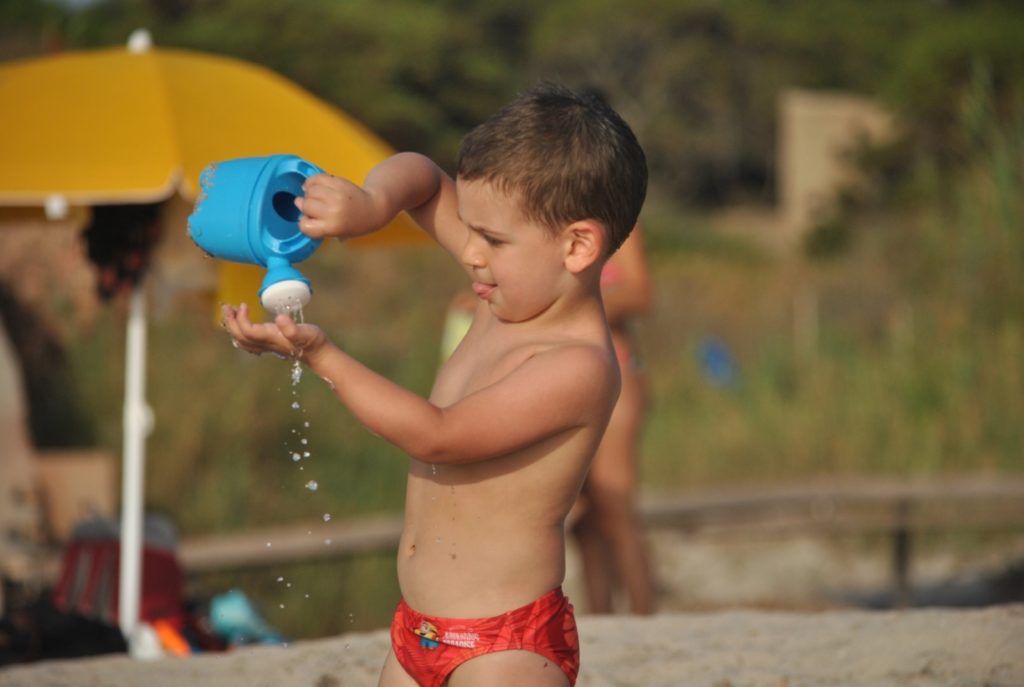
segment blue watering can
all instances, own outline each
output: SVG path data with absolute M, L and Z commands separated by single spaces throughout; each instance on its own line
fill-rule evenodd
M 300 213 L 294 202 L 302 193 L 302 185 L 308 177 L 323 172 L 320 168 L 294 155 L 275 155 L 267 157 L 242 158 L 211 164 L 200 176 L 201 193 L 188 222 L 189 235 L 200 248 L 213 257 L 226 260 L 263 266 L 267 272 L 258 293 L 262 305 L 269 311 L 277 313 L 298 309 L 308 303 L 312 293 L 310 281 L 292 266 L 313 254 L 322 242 L 302 234 L 298 226 Z

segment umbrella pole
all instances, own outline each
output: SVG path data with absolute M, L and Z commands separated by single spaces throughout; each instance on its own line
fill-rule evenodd
M 146 304 L 144 286 L 140 283 L 134 287 L 130 299 L 127 327 L 125 385 L 123 416 L 123 448 L 119 592 L 119 626 L 126 639 L 131 642 L 138 624 L 140 611 L 143 519 L 145 440 L 152 421 L 151 412 L 145 401 L 146 350 Z

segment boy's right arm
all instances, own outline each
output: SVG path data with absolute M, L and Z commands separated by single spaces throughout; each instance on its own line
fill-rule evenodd
M 343 240 L 363 235 L 382 228 L 402 211 L 407 211 L 420 226 L 446 249 L 456 254 L 464 243 L 466 229 L 459 219 L 453 180 L 428 158 L 414 153 L 399 153 L 376 165 L 367 175 L 361 187 L 347 180 L 323 174 L 310 177 L 304 185 L 304 196 L 295 201 L 303 215 L 299 223 L 301 231 L 314 238 L 336 237 Z

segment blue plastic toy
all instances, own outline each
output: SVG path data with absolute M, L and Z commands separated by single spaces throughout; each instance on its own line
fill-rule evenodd
M 258 293 L 263 306 L 274 313 L 300 308 L 309 302 L 312 293 L 310 281 L 292 266 L 313 254 L 322 242 L 303 235 L 298 226 L 300 213 L 294 202 L 302 193 L 302 185 L 308 177 L 323 172 L 320 168 L 294 155 L 275 155 L 267 157 L 242 158 L 211 164 L 200 176 L 201 194 L 188 221 L 188 231 L 193 241 L 208 254 L 220 259 L 263 266 L 268 270 Z
M 271 627 L 267 623 L 253 605 L 245 593 L 236 588 L 211 598 L 209 613 L 209 618 L 213 631 L 231 646 L 249 645 L 253 644 L 278 645 L 285 643 L 284 637 Z

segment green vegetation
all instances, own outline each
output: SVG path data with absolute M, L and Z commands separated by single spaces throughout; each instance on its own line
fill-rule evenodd
M 657 312 L 636 326 L 649 375 L 652 404 L 643 450 L 643 477 L 648 488 L 669 489 L 826 476 L 1024 471 L 1024 76 L 1024 12 L 1016 2 L 833 0 L 813 3 L 688 0 L 558 0 L 550 2 L 366 0 L 262 3 L 251 0 L 111 0 L 73 15 L 39 3 L 0 14 L 2 55 L 33 54 L 61 35 L 70 48 L 119 43 L 136 25 L 149 25 L 158 44 L 226 52 L 269 65 L 366 122 L 397 147 L 424 150 L 449 164 L 461 134 L 521 87 L 544 75 L 602 88 L 636 127 L 650 155 L 653 194 L 644 218 L 657 286 Z M 149 442 L 147 503 L 171 514 L 186 534 L 400 509 L 405 459 L 352 421 L 318 380 L 305 376 L 298 391 L 303 411 L 293 411 L 287 364 L 240 356 L 210 324 L 209 303 L 184 299 L 150 328 L 149 396 L 158 422 Z M 776 94 L 785 86 L 853 90 L 882 99 L 903 118 L 905 136 L 885 149 L 862 151 L 872 188 L 854 196 L 808 240 L 805 252 L 771 249 L 755 220 L 738 232 L 720 229 L 720 209 L 743 201 L 763 216 L 772 199 Z M 309 262 L 317 293 L 307 313 L 361 360 L 394 380 L 426 395 L 436 366 L 444 306 L 462 280 L 449 258 L 424 247 L 354 253 L 332 245 Z M 260 600 L 272 623 L 298 637 L 381 625 L 396 594 L 388 557 L 203 578 L 206 591 L 239 583 Z M 120 451 L 124 309 L 110 306 L 92 332 L 73 334 L 66 344 L 74 380 L 100 446 Z M 737 364 L 735 383 L 717 386 L 701 371 L 701 347 L 710 337 L 727 345 Z M 311 456 L 301 472 L 289 458 L 295 429 L 306 420 Z M 281 592 L 276 577 L 293 580 L 295 592 Z M 309 478 L 321 484 L 314 494 L 302 487 Z

